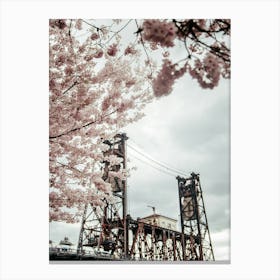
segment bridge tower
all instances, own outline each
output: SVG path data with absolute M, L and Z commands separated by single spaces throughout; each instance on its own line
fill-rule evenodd
M 215 261 L 203 198 L 199 174 L 191 173 L 190 178 L 183 178 L 177 175 L 181 225 L 181 231 L 164 228 L 158 225 L 148 223 L 141 219 L 133 220 L 127 213 L 127 181 L 110 175 L 110 171 L 118 171 L 126 169 L 126 142 L 128 138 L 125 134 L 117 134 L 113 139 L 104 141 L 104 144 L 108 145 L 108 150 L 104 152 L 106 156 L 114 155 L 121 159 L 120 163 L 112 166 L 108 161 L 104 160 L 104 171 L 103 180 L 110 183 L 112 187 L 113 197 L 112 201 L 104 201 L 106 206 L 94 206 L 90 203 L 85 206 L 79 237 L 78 248 L 78 254 L 82 259 L 86 259 L 85 250 L 90 248 L 98 252 L 106 253 L 110 257 L 124 260 L 183 261 Z
M 183 260 L 213 261 L 215 260 L 211 241 L 207 218 L 204 203 L 200 181 L 199 174 L 191 173 L 191 176 L 188 178 L 183 178 L 177 175 L 178 187 L 180 211 L 181 225 L 183 253 Z
M 77 252 L 84 258 L 84 250 L 89 248 L 104 251 L 110 255 L 120 259 L 126 259 L 128 256 L 128 236 L 127 213 L 127 182 L 119 178 L 110 176 L 109 172 L 112 171 L 117 172 L 126 168 L 126 140 L 129 138 L 124 134 L 117 134 L 113 139 L 104 141 L 104 144 L 108 145 L 108 150 L 103 154 L 106 156 L 114 155 L 121 159 L 121 163 L 113 166 L 106 160 L 104 162 L 104 169 L 103 180 L 107 182 L 111 183 L 113 195 L 113 202 L 104 201 L 106 206 L 94 206 L 90 204 L 85 205 L 80 231 Z

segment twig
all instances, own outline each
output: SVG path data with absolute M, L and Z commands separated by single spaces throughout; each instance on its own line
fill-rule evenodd
M 131 19 L 129 20 L 128 21 L 121 29 L 120 29 L 113 34 L 115 35 L 111 35 L 113 36 L 104 44 L 106 45 L 107 44 L 120 32 L 133 20 Z
M 144 42 L 144 40 L 143 40 L 141 32 L 137 32 L 139 35 L 140 33 L 140 40 L 146 55 L 149 63 L 151 74 L 151 76 L 153 72 L 152 71 L 150 58 L 147 52 Z M 138 30 L 140 29 L 138 23 L 136 19 L 135 18 L 135 22 Z
M 115 110 L 105 115 L 101 116 L 101 119 L 97 120 L 99 119 L 90 122 L 80 127 L 74 128 L 70 130 L 54 136 L 50 136 L 49 139 L 53 139 L 58 138 L 60 137 L 76 131 L 87 127 L 93 124 L 103 120 L 103 118 L 104 118 L 116 112 L 119 109 L 115 109 Z

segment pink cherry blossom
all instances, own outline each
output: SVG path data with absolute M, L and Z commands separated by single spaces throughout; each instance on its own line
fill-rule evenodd
M 134 47 L 130 46 L 129 46 L 125 49 L 124 54 L 126 55 L 130 55 L 128 54 L 134 55 L 138 52 L 137 51 Z
M 69 29 L 71 25 L 71 34 L 79 34 L 80 24 L 74 20 L 64 20 L 68 28 L 59 28 L 56 22 L 50 22 L 50 77 L 49 86 L 50 94 L 49 121 L 50 147 L 49 151 L 50 165 L 50 220 L 76 222 L 81 216 L 81 212 L 86 202 L 101 206 L 104 204 L 103 199 L 110 200 L 112 195 L 110 182 L 106 182 L 102 179 L 103 173 L 100 167 L 104 161 L 104 152 L 109 149 L 100 139 L 110 139 L 115 131 L 116 124 L 120 128 L 140 118 L 139 111 L 151 95 L 151 91 L 142 91 L 146 86 L 145 77 L 148 72 L 148 68 L 134 68 L 128 60 L 120 59 L 114 61 L 109 59 L 117 54 L 118 45 L 114 43 L 109 46 L 107 56 L 103 56 L 104 49 L 99 45 L 92 44 L 92 34 L 83 42 L 69 36 Z M 112 165 L 120 163 L 120 159 L 112 156 L 105 159 Z M 107 40 L 109 33 L 104 30 L 100 34 L 100 40 Z M 130 57 L 134 55 L 134 49 L 130 49 Z M 134 92 L 129 93 L 130 87 L 134 87 Z M 117 175 L 121 177 L 122 173 L 118 173 Z M 101 64 L 96 66 L 99 60 Z
M 197 80 L 202 88 L 209 88 L 211 89 L 218 85 L 221 73 L 220 63 L 221 63 L 220 59 L 210 53 L 208 53 L 202 62 L 197 60 L 196 60 L 195 64 L 193 68 L 189 68 L 189 72 L 192 77 Z
M 95 54 L 93 55 L 95 59 L 96 58 L 101 58 L 103 55 L 103 51 L 101 50 L 97 50 Z
M 75 27 L 77 30 L 82 30 L 82 25 L 83 23 L 81 19 L 77 19 L 79 20 L 76 20 Z
M 60 29 L 65 29 L 67 27 L 65 19 L 56 19 L 52 20 L 51 18 L 50 22 L 50 26 L 54 28 L 56 27 Z
M 148 19 L 144 21 L 142 26 L 143 30 L 143 39 L 154 43 L 159 44 L 163 47 L 172 47 L 174 46 L 174 42 L 173 42 L 176 37 L 177 28 L 174 24 L 173 22 L 168 22 L 165 20 L 162 20 Z
M 163 62 L 162 68 L 157 76 L 153 81 L 153 86 L 154 96 L 159 97 L 170 94 L 173 88 L 173 87 L 175 80 L 183 76 L 186 71 L 186 66 L 183 67 L 178 70 L 176 69 L 175 65 L 173 65 L 171 61 L 167 59 L 166 58 Z
M 82 215 L 85 204 L 89 203 L 103 208 L 105 201 L 113 201 L 111 178 L 123 180 L 128 177 L 128 171 L 121 168 L 121 159 L 109 153 L 109 146 L 102 141 L 112 139 L 116 132 L 121 130 L 128 125 L 144 117 L 143 108 L 150 102 L 157 98 L 171 94 L 177 79 L 189 74 L 202 89 L 211 89 L 218 85 L 220 78 L 230 78 L 230 50 L 229 46 L 230 20 L 222 19 L 181 19 L 167 20 L 153 19 L 137 20 L 132 40 L 128 41 L 121 26 L 126 26 L 127 22 L 117 20 L 110 25 L 99 25 L 98 20 L 64 19 L 50 19 L 49 24 L 49 175 L 50 191 L 49 195 L 50 221 L 65 221 L 71 223 L 78 222 Z M 119 166 L 118 171 L 109 170 L 108 179 L 104 180 L 104 165 L 105 161 L 110 167 Z M 183 55 L 177 64 L 173 62 L 173 56 L 176 52 Z M 118 29 L 109 29 L 118 25 Z
M 112 44 L 112 45 L 108 47 L 107 52 L 108 55 L 111 56 L 115 56 L 117 52 L 118 51 L 117 46 L 116 44 Z
M 99 38 L 99 35 L 97 33 L 93 33 L 90 38 L 92 39 L 90 40 L 95 40 Z

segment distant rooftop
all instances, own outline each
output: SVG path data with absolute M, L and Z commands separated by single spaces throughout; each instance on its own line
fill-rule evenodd
M 145 219 L 157 217 L 158 219 L 158 217 L 162 217 L 173 221 L 177 222 L 177 220 L 163 215 L 157 214 L 152 214 L 150 215 L 142 218 L 140 219 Z

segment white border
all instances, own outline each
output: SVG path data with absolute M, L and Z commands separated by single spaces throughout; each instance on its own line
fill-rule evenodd
M 279 174 L 279 1 L 138 1 L 104 1 L 100 2 L 64 1 L 59 2 L 29 1 L 1 1 L 1 247 L 0 279 L 7 279 L 141 279 L 145 278 L 162 279 L 279 279 Z M 46 243 L 48 239 L 48 207 L 46 198 L 48 191 L 48 92 L 48 18 L 117 18 L 140 17 L 215 18 L 232 18 L 232 62 L 233 76 L 232 80 L 231 159 L 232 176 L 231 187 L 232 213 L 231 264 L 203 265 L 66 265 L 49 265 Z

